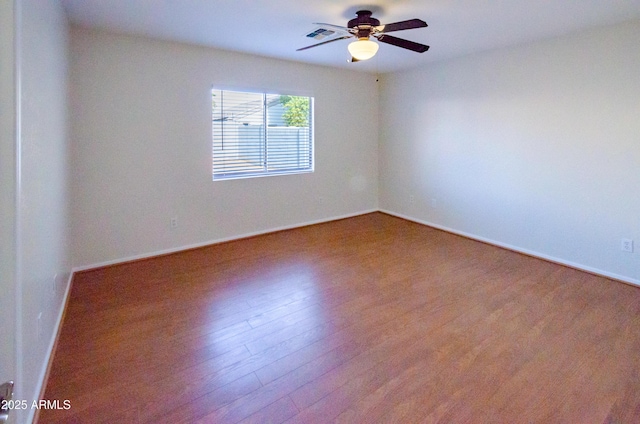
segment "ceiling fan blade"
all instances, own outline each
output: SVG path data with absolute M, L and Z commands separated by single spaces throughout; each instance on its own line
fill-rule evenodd
M 295 51 L 300 51 L 304 50 L 323 45 L 329 43 L 337 41 L 348 38 L 352 38 L 354 36 L 350 35 L 348 36 L 344 36 L 340 37 L 330 40 L 319 43 L 301 48 L 300 48 Z
M 379 33 L 386 33 L 394 31 L 404 30 L 424 27 L 428 27 L 427 23 L 422 20 L 418 19 L 412 19 L 410 20 L 402 21 L 384 25 L 377 26 L 376 28 Z
M 313 25 L 316 25 L 330 27 L 338 29 L 345 31 L 349 31 L 350 29 L 350 28 L 342 26 L 332 24 L 324 23 L 313 23 Z
M 403 48 L 417 52 L 422 53 L 428 50 L 429 46 L 403 39 L 391 36 L 384 34 L 375 37 L 379 40 L 379 41 L 399 47 Z

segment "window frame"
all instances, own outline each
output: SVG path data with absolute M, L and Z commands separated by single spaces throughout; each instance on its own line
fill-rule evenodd
M 285 93 L 276 93 L 263 90 L 252 90 L 229 88 L 213 85 L 210 91 L 211 97 L 211 117 L 212 121 L 211 146 L 212 181 L 220 181 L 286 175 L 306 174 L 315 172 L 315 118 L 314 114 L 315 110 L 315 99 L 312 95 L 308 95 Z M 263 169 L 258 171 L 245 170 L 226 172 L 216 172 L 216 131 L 214 126 L 216 121 L 213 96 L 215 92 L 231 92 L 252 95 L 262 95 L 262 124 L 264 157 L 265 164 Z M 308 149 L 308 165 L 300 168 L 278 169 L 265 169 L 268 165 L 269 135 L 269 128 L 308 128 Z M 268 104 L 267 100 L 269 96 L 287 96 L 308 98 L 309 103 L 308 120 L 308 127 L 282 126 L 270 126 L 268 118 Z M 224 145 L 224 138 L 217 141 Z M 223 116 L 219 122 L 226 122 Z M 271 142 L 272 146 L 278 138 Z M 224 132 L 224 123 L 221 128 Z M 239 142 L 235 138 L 234 141 Z

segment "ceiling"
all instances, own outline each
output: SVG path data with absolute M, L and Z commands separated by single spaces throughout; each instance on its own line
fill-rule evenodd
M 640 0 L 370 0 L 366 3 L 339 0 L 69 0 L 61 0 L 73 24 L 201 45 L 283 59 L 370 72 L 388 72 L 414 67 L 421 64 L 565 34 L 588 28 L 640 18 Z M 330 23 L 343 26 L 361 9 L 372 10 L 382 24 L 416 18 L 426 21 L 429 27 L 396 32 L 392 35 L 429 45 L 431 50 L 421 54 L 381 43 L 378 54 L 369 61 L 348 64 L 347 39 L 300 52 L 295 49 L 318 42 L 304 36 L 318 27 L 314 22 Z

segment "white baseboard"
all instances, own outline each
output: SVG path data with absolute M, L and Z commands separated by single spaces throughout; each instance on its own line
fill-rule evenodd
M 71 287 L 71 283 L 73 278 L 73 270 L 69 275 L 64 292 L 52 333 L 46 352 L 45 360 L 39 375 L 34 399 L 40 399 L 40 396 L 44 395 L 44 392 L 50 366 L 59 335 L 63 319 L 69 299 Z M 38 410 L 30 407 L 28 418 L 26 422 L 33 423 Z
M 239 235 L 218 239 L 172 248 L 132 256 L 93 264 L 74 267 L 72 272 L 77 272 L 119 264 L 178 252 L 211 245 L 257 236 L 280 231 L 298 228 L 316 224 L 334 221 L 372 213 L 378 211 L 376 208 L 355 213 L 299 223 L 287 226 L 277 227 Z
M 451 228 L 398 213 L 383 209 L 378 210 L 384 213 L 427 226 L 478 241 L 534 257 L 594 274 L 637 286 L 640 286 L 640 280 L 591 267 L 534 251 L 522 248 L 490 239 L 461 231 Z
M 294 224 L 223 238 L 157 251 L 132 256 L 93 264 L 74 267 L 71 273 L 77 272 L 139 260 L 221 243 L 286 230 L 343 219 L 349 218 L 379 211 L 394 216 L 434 228 L 492 245 L 552 262 L 567 266 L 587 272 L 620 281 L 640 287 L 640 280 L 581 264 L 505 243 L 441 225 L 384 209 L 372 209 L 364 211 Z

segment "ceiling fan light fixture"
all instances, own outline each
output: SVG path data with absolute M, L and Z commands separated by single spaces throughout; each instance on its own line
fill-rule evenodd
M 360 61 L 366 60 L 371 58 L 377 53 L 379 46 L 378 44 L 372 41 L 367 38 L 362 38 L 358 40 L 353 42 L 348 45 L 348 50 L 352 57 Z

